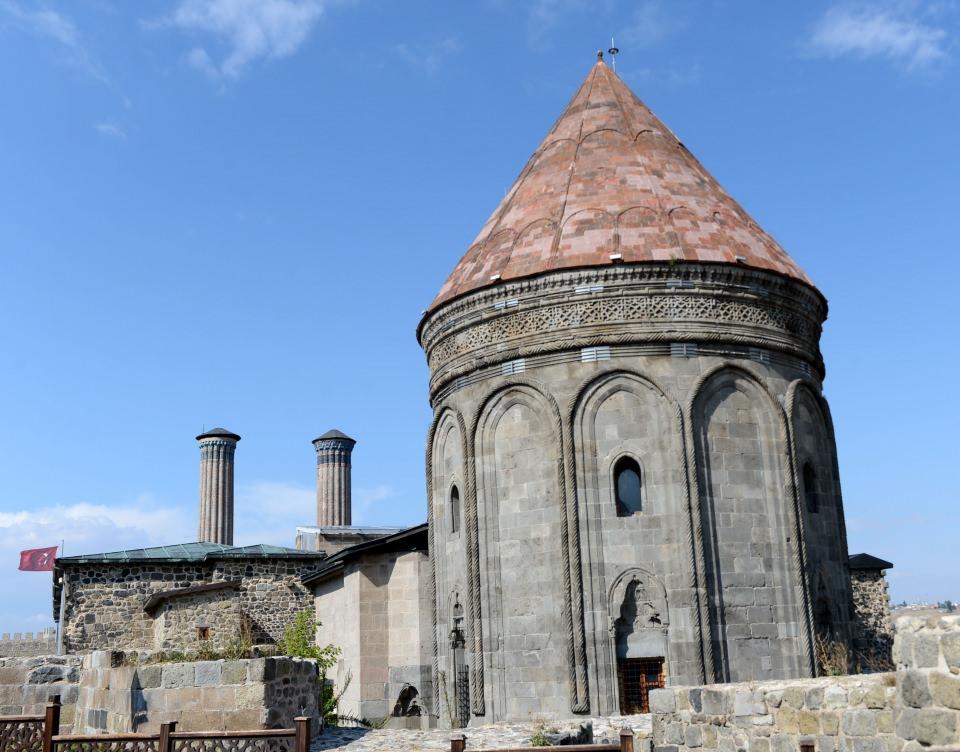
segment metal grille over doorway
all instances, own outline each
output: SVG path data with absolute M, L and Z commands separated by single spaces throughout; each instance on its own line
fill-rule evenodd
M 624 715 L 640 714 L 649 712 L 649 691 L 655 689 L 664 687 L 664 660 L 661 656 L 656 658 L 620 658 L 617 662 L 620 704 L 620 712 Z

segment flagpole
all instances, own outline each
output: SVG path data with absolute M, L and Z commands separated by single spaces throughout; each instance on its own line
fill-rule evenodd
M 61 573 L 61 588 L 59 610 L 59 618 L 57 624 L 57 656 L 63 655 L 63 625 L 65 610 L 66 578 Z M 63 557 L 64 549 L 64 540 L 61 540 L 60 556 Z

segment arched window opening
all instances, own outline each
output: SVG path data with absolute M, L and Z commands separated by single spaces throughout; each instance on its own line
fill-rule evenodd
M 811 463 L 807 461 L 803 467 L 803 488 L 805 501 L 808 512 L 815 513 L 819 511 L 819 501 L 817 491 L 817 484 L 816 475 Z
M 642 493 L 641 472 L 639 464 L 633 459 L 629 457 L 621 457 L 614 466 L 614 480 L 617 515 L 623 517 L 632 515 L 642 511 Z
M 460 529 L 460 495 L 457 487 L 453 485 L 450 495 L 451 533 L 457 533 Z

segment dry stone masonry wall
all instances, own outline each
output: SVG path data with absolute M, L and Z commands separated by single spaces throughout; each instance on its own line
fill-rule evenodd
M 264 728 L 291 728 L 296 716 L 318 717 L 319 676 L 316 663 L 311 660 L 281 657 L 229 661 L 221 660 L 124 666 L 122 653 L 99 651 L 84 656 L 75 727 L 76 733 L 156 732 L 162 722 L 177 721 L 179 731 L 228 731 Z
M 882 570 L 851 570 L 851 584 L 854 612 L 857 628 L 855 632 L 855 648 L 865 661 L 884 664 L 890 661 L 894 635 L 893 625 L 890 615 L 889 598 L 887 582 Z
M 312 562 L 300 560 L 230 560 L 202 563 L 131 564 L 127 566 L 92 564 L 65 569 L 69 590 L 64 631 L 65 650 L 72 653 L 109 649 L 158 649 L 157 636 L 169 647 L 165 626 L 155 623 L 158 616 L 177 634 L 184 635 L 184 616 L 174 602 L 154 613 L 147 613 L 143 607 L 151 596 L 168 591 L 214 582 L 237 582 L 239 587 L 230 596 L 239 612 L 249 619 L 255 642 L 275 643 L 298 611 L 312 609 L 313 597 L 301 583 L 301 577 L 311 570 Z M 213 643 L 235 636 L 221 634 L 226 630 L 236 630 L 238 619 L 230 617 L 220 624 L 220 603 L 225 599 L 222 592 L 206 600 L 191 595 L 192 617 L 196 619 L 192 639 L 196 640 L 196 627 L 207 626 Z M 209 609 L 197 608 L 205 601 Z
M 0 715 L 43 715 L 45 705 L 53 695 L 60 695 L 62 704 L 61 725 L 69 730 L 74 720 L 74 708 L 78 697 L 81 661 L 79 656 L 48 656 L 22 658 L 18 657 L 0 658 Z
M 676 752 L 702 749 L 723 752 L 796 752 L 800 744 L 813 744 L 817 752 L 908 752 L 960 745 L 960 617 L 933 617 L 928 620 L 908 617 L 898 620 L 894 651 L 897 673 L 820 678 L 793 682 L 754 682 L 656 690 L 650 694 L 654 747 L 672 747 Z

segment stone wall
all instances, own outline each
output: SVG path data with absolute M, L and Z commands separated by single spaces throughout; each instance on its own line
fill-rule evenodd
M 890 664 L 894 633 L 890 612 L 889 598 L 887 582 L 882 570 L 853 569 L 850 573 L 854 612 L 856 627 L 854 631 L 854 647 L 864 663 Z
M 75 733 L 93 733 L 156 732 L 162 722 L 177 721 L 179 731 L 225 731 L 264 728 L 291 728 L 296 716 L 304 715 L 318 719 L 318 671 L 315 661 L 287 657 L 149 664 L 124 667 L 122 653 L 98 650 L 83 657 L 83 668 L 76 713 Z
M 207 634 L 206 645 L 216 651 L 224 650 L 233 642 L 240 640 L 246 620 L 241 609 L 237 592 L 233 590 L 218 590 L 213 592 L 175 598 L 166 602 L 154 613 L 154 632 L 153 647 L 157 650 L 174 650 L 188 652 L 197 651 L 201 646 L 201 634 Z
M 817 752 L 912 752 L 926 747 L 960 745 L 960 617 L 933 617 L 928 620 L 907 617 L 898 621 L 894 649 L 897 673 L 829 677 L 791 682 L 758 682 L 656 690 L 650 693 L 654 746 L 670 746 L 680 750 L 716 749 L 725 752 L 796 752 L 801 743 L 814 744 Z
M 74 720 L 74 711 L 79 689 L 81 658 L 74 656 L 41 656 L 24 658 L 14 657 L 0 658 L 0 715 L 43 715 L 44 707 L 53 695 L 60 695 L 62 704 L 61 721 L 63 729 L 70 729 Z
M 54 627 L 39 632 L 15 633 L 4 633 L 0 639 L 0 657 L 23 657 L 51 655 L 56 654 L 56 631 Z
M 332 643 L 341 647 L 341 654 L 329 677 L 339 689 L 346 688 L 338 709 L 341 714 L 360 718 L 379 719 L 391 716 L 402 690 L 409 685 L 417 690 L 416 702 L 425 714 L 432 707 L 431 654 L 432 628 L 430 618 L 429 561 L 425 552 L 410 551 L 372 554 L 346 564 L 342 572 L 316 586 L 316 615 L 321 624 L 316 638 L 318 644 Z
M 239 609 L 250 621 L 254 642 L 272 643 L 281 638 L 284 629 L 299 611 L 312 608 L 312 595 L 301 583 L 301 578 L 319 564 L 319 560 L 274 559 L 241 559 L 231 558 L 211 562 L 83 564 L 66 567 L 64 573 L 68 582 L 68 593 L 64 630 L 64 650 L 73 653 L 105 649 L 155 649 L 156 625 L 154 615 L 145 611 L 144 607 L 149 597 L 167 591 L 215 582 L 234 581 L 240 584 L 234 595 Z M 220 626 L 215 610 L 197 614 L 198 625 L 209 624 L 211 637 L 216 643 L 224 629 L 234 628 L 234 621 Z
M 904 617 L 898 619 L 893 654 L 897 670 L 898 694 L 902 704 L 897 720 L 897 735 L 912 742 L 911 748 L 921 745 L 960 745 L 960 616 L 934 617 L 927 619 Z

